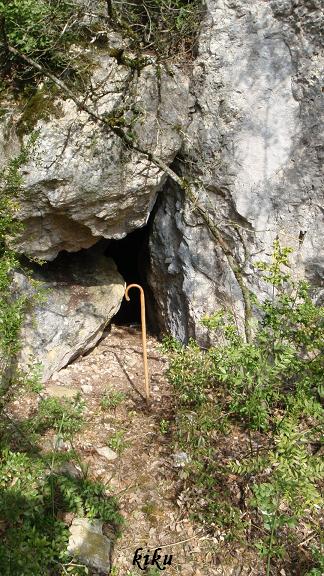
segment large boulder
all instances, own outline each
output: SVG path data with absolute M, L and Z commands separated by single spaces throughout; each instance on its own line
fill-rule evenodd
M 24 369 L 36 364 L 41 364 L 42 379 L 45 381 L 75 358 L 93 347 L 100 338 L 106 325 L 118 311 L 124 295 L 124 282 L 112 260 L 99 255 L 92 249 L 72 255 L 61 254 L 54 263 L 47 264 L 33 272 L 33 279 L 38 281 L 38 289 L 40 299 L 27 314 L 21 333 L 22 347 L 19 358 L 20 367 Z M 15 285 L 25 293 L 32 293 L 35 289 L 25 275 L 16 273 Z
M 294 249 L 293 259 L 297 273 L 318 285 L 323 279 L 323 189 L 321 129 L 321 52 L 320 48 L 321 10 L 318 0 L 278 0 L 249 2 L 245 0 L 209 0 L 199 43 L 199 53 L 194 65 L 192 89 L 196 98 L 196 106 L 181 157 L 175 169 L 194 185 L 197 201 L 205 210 L 227 244 L 247 286 L 259 296 L 265 294 L 265 286 L 260 282 L 253 266 L 254 261 L 269 258 L 275 238 Z M 203 341 L 207 335 L 200 323 L 201 316 L 225 306 L 232 308 L 240 322 L 244 316 L 242 293 L 228 258 L 181 191 L 168 181 L 155 217 L 151 239 L 151 265 L 150 280 L 158 305 L 160 324 L 182 340 L 194 336 Z
M 151 162 L 146 155 L 126 146 L 124 141 L 109 128 L 78 108 L 77 104 L 62 91 L 41 87 L 23 109 L 3 115 L 3 131 L 6 145 L 2 152 L 2 159 L 19 149 L 18 137 L 27 144 L 32 130 L 39 133 L 29 161 L 23 169 L 24 193 L 20 201 L 20 218 L 24 224 L 24 230 L 17 244 L 18 250 L 31 257 L 53 260 L 61 250 L 75 251 L 92 246 L 101 238 L 121 238 L 147 222 L 158 192 L 165 181 L 165 174 Z M 159 156 L 169 165 L 182 145 L 182 135 L 188 124 L 189 80 L 179 66 L 159 67 L 152 58 L 146 58 L 137 65 L 135 56 L 125 53 L 124 64 L 115 56 L 99 51 L 91 55 L 93 59 L 91 82 L 85 94 L 79 93 L 79 99 L 96 114 L 112 123 L 134 140 L 135 145 Z M 118 55 L 123 51 L 116 48 L 109 53 Z

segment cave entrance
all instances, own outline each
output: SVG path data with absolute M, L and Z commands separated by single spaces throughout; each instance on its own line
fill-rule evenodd
M 115 262 L 120 273 L 127 284 L 134 283 L 140 284 L 143 288 L 145 292 L 147 313 L 147 318 L 149 318 L 150 298 L 150 291 L 146 280 L 146 276 L 149 263 L 149 225 L 136 230 L 120 240 L 110 240 L 108 245 L 105 251 L 105 255 L 112 258 Z M 127 302 L 124 297 L 119 311 L 114 317 L 113 322 L 118 325 L 140 324 L 140 308 L 139 293 L 135 289 L 130 292 L 131 301 Z M 148 320 L 148 328 L 150 326 Z

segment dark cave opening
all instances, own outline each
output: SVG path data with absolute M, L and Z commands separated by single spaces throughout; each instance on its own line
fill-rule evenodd
M 145 295 L 147 329 L 159 337 L 159 331 L 157 326 L 154 295 L 148 283 L 147 278 L 150 265 L 149 238 L 151 231 L 151 226 L 150 222 L 143 227 L 137 229 L 121 239 L 102 239 L 90 248 L 71 253 L 64 250 L 60 252 L 54 261 L 45 263 L 40 267 L 37 263 L 25 262 L 26 266 L 32 269 L 35 276 L 44 279 L 44 274 L 49 282 L 61 282 L 65 285 L 74 282 L 75 268 L 82 268 L 83 259 L 92 258 L 96 259 L 100 254 L 113 259 L 119 272 L 127 285 L 135 283 L 143 287 Z M 123 298 L 121 306 L 116 315 L 111 319 L 112 323 L 122 326 L 139 325 L 141 321 L 140 298 L 139 290 L 130 290 L 130 302 Z M 81 284 L 85 284 L 83 279 Z
M 127 285 L 133 283 L 140 284 L 144 289 L 146 301 L 146 313 L 148 328 L 150 328 L 150 308 L 152 307 L 150 290 L 146 280 L 147 271 L 149 264 L 149 225 L 147 225 L 130 233 L 124 238 L 120 240 L 110 240 L 108 245 L 105 251 L 105 255 L 112 258 L 115 262 L 120 273 L 123 277 Z M 129 292 L 130 300 L 128 303 L 124 297 L 119 311 L 113 319 L 113 323 L 120 325 L 128 325 L 140 323 L 140 306 L 139 291 L 134 289 Z

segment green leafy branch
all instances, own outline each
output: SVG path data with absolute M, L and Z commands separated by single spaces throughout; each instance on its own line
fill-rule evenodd
M 294 281 L 290 274 L 289 249 L 282 248 L 276 240 L 271 262 L 260 265 L 263 277 L 273 287 L 273 295 L 261 303 L 254 300 L 258 314 L 252 340 L 247 343 L 238 331 L 235 321 L 228 312 L 220 311 L 203 319 L 203 324 L 217 336 L 217 344 L 204 351 L 192 340 L 185 348 L 173 340 L 168 339 L 163 346 L 170 356 L 169 377 L 175 388 L 177 400 L 177 444 L 190 455 L 190 460 L 181 476 L 191 496 L 190 504 L 197 518 L 212 527 L 216 525 L 225 528 L 229 538 L 242 537 L 242 531 L 247 539 L 252 530 L 268 576 L 277 561 L 284 563 L 296 537 L 299 522 L 311 522 L 314 527 L 314 540 L 318 529 L 318 510 L 322 503 L 319 487 L 324 475 L 324 468 L 319 451 L 322 427 L 323 328 L 324 308 L 314 304 L 309 286 L 303 281 Z M 236 434 L 243 439 L 238 449 L 225 459 L 219 447 L 223 446 L 227 454 Z M 233 481 L 241 492 L 240 506 L 233 496 Z

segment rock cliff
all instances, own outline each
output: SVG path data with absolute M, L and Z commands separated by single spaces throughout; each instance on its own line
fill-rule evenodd
M 298 272 L 317 285 L 323 280 L 323 188 L 321 126 L 322 99 L 320 73 L 323 62 L 320 49 L 320 4 L 315 1 L 304 2 L 282 1 L 262 2 L 209 0 L 200 36 L 199 53 L 194 65 L 191 89 L 195 99 L 195 110 L 175 170 L 194 184 L 197 200 L 204 208 L 225 239 L 247 286 L 260 296 L 264 291 L 255 274 L 253 262 L 269 257 L 275 237 L 294 249 L 294 259 Z M 183 340 L 192 335 L 204 340 L 205 334 L 199 322 L 201 316 L 225 305 L 235 311 L 238 318 L 243 316 L 242 292 L 224 251 L 214 240 L 180 190 L 169 182 L 165 186 L 155 218 L 151 238 L 151 266 L 150 281 L 158 301 L 160 320 L 164 327 Z
M 294 258 L 298 273 L 319 286 L 323 278 L 323 203 L 322 144 L 320 138 L 321 93 L 320 72 L 322 64 L 320 3 L 316 0 L 257 0 L 208 0 L 200 34 L 195 61 L 185 67 L 176 64 L 158 65 L 152 56 L 139 68 L 121 63 L 115 57 L 99 51 L 92 73 L 91 88 L 84 100 L 97 114 L 120 124 L 135 144 L 128 146 L 109 127 L 98 123 L 66 96 L 55 95 L 49 112 L 35 120 L 34 127 L 39 132 L 33 157 L 24 168 L 25 194 L 19 213 L 26 227 L 19 241 L 19 249 L 27 255 L 53 260 L 61 250 L 74 251 L 91 246 L 101 238 L 121 238 L 131 231 L 144 225 L 152 212 L 148 281 L 154 293 L 160 326 L 185 342 L 192 335 L 204 342 L 206 335 L 200 323 L 201 316 L 225 305 L 233 310 L 242 324 L 246 310 L 237 271 L 246 286 L 261 297 L 266 289 L 255 274 L 254 262 L 270 256 L 274 238 L 294 248 Z M 26 141 L 26 110 L 5 115 L 2 126 L 7 138 L 6 151 L 18 148 L 18 135 Z M 189 201 L 181 188 L 151 161 L 152 154 L 161 159 L 185 182 L 189 182 L 196 197 L 196 202 Z M 195 209 L 195 202 L 202 207 L 226 244 L 227 250 L 213 238 Z
M 146 223 L 157 196 L 166 178 L 162 170 L 156 167 L 147 157 L 124 144 L 121 139 L 106 126 L 92 118 L 63 93 L 55 96 L 55 86 L 52 95 L 41 88 L 23 110 L 4 116 L 3 133 L 10 151 L 18 148 L 17 133 L 26 144 L 31 128 L 38 133 L 31 160 L 24 168 L 24 194 L 19 215 L 24 225 L 24 232 L 19 241 L 18 250 L 29 256 L 52 261 L 62 249 L 71 252 L 90 247 L 101 238 L 120 238 Z M 170 164 L 182 145 L 182 132 L 188 126 L 189 80 L 179 67 L 170 67 L 168 73 L 147 59 L 144 67 L 138 70 L 133 66 L 119 63 L 117 58 L 99 53 L 93 55 L 91 89 L 84 98 L 85 102 L 93 111 L 126 132 L 136 144 Z

